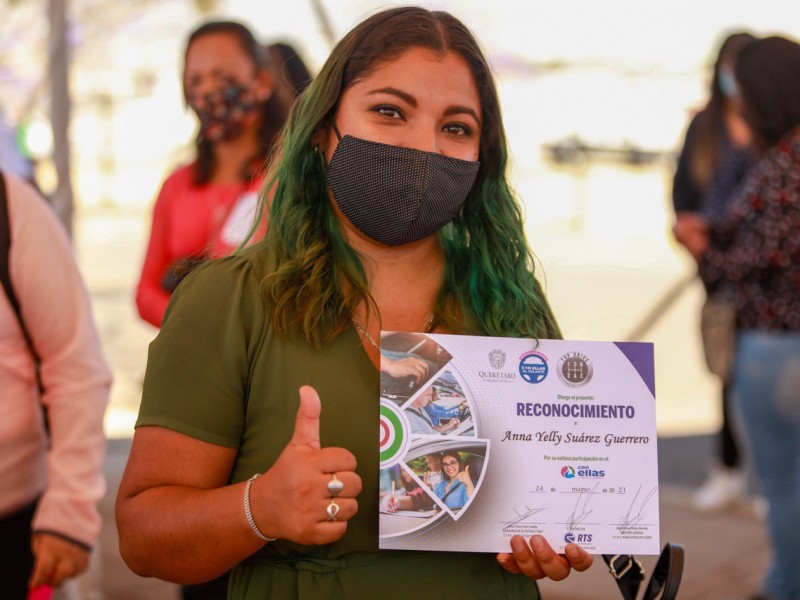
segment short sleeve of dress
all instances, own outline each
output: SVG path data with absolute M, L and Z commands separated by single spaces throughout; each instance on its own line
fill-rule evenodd
M 250 378 L 249 366 L 261 340 L 265 313 L 256 275 L 250 262 L 244 256 L 233 256 L 208 263 L 199 268 L 183 281 L 173 295 L 158 337 L 150 344 L 141 406 L 136 426 L 161 426 L 215 444 L 227 447 L 238 447 L 244 427 L 247 391 Z

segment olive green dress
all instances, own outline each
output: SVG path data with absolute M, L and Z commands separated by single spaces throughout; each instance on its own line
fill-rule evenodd
M 357 332 L 352 327 L 321 349 L 314 348 L 299 336 L 282 340 L 273 331 L 260 283 L 274 266 L 274 254 L 264 242 L 238 256 L 217 260 L 198 269 L 180 285 L 171 302 L 161 331 L 150 347 L 141 408 L 137 426 L 162 426 L 214 444 L 239 450 L 229 482 L 238 483 L 270 468 L 291 438 L 299 402 L 298 387 L 313 385 L 322 400 L 321 445 L 344 447 L 356 456 L 364 490 L 359 497 L 359 511 L 349 522 L 345 535 L 337 543 L 321 546 L 304 546 L 282 540 L 269 543 L 233 570 L 228 597 L 236 599 L 286 599 L 415 598 L 538 598 L 535 582 L 503 571 L 492 554 L 391 551 L 378 551 L 378 474 L 379 375 L 364 350 Z

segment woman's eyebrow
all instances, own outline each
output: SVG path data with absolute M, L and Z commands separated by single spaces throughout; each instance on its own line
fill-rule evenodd
M 476 111 L 472 108 L 467 106 L 459 105 L 455 105 L 453 106 L 449 106 L 444 112 L 444 116 L 450 116 L 460 114 L 469 114 L 474 118 L 476 122 L 480 124 L 481 122 Z
M 410 105 L 415 108 L 417 107 L 417 102 L 415 98 L 411 95 L 398 89 L 390 87 L 385 87 L 368 92 L 368 95 L 378 94 L 382 93 L 394 95 L 398 97 L 403 100 Z

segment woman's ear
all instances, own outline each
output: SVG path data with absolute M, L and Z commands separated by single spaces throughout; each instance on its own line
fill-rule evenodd
M 318 154 L 326 155 L 326 147 L 330 133 L 330 128 L 327 124 L 323 122 L 317 128 L 312 136 L 311 141 L 312 146 Z
M 271 69 L 263 68 L 258 71 L 256 79 L 257 85 L 257 97 L 260 102 L 267 102 L 272 96 L 275 90 L 275 76 Z

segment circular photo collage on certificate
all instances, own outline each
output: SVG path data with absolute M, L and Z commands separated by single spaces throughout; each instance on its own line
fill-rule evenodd
M 488 461 L 489 441 L 480 437 L 477 407 L 464 380 L 451 363 L 452 355 L 434 339 L 426 334 L 412 333 L 383 333 L 381 340 L 380 472 L 379 487 L 381 537 L 397 537 L 434 526 L 442 519 L 458 520 L 467 510 L 478 494 Z

